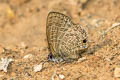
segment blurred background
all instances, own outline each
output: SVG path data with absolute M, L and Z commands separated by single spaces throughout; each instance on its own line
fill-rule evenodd
M 45 29 L 46 27 L 46 20 L 47 14 L 51 11 L 55 11 L 63 13 L 72 18 L 73 22 L 81 24 L 85 29 L 87 26 L 87 29 L 91 30 L 92 28 L 99 27 L 103 26 L 102 29 L 106 23 L 108 27 L 108 25 L 112 22 L 120 20 L 119 12 L 120 10 L 119 0 L 108 0 L 110 1 L 102 0 L 56 0 L 32 0 L 0 0 L 0 44 L 5 45 L 17 44 L 21 42 L 25 42 L 28 45 L 33 46 L 45 46 L 46 44 L 44 43 L 46 39 Z M 91 31 L 94 32 L 94 30 Z

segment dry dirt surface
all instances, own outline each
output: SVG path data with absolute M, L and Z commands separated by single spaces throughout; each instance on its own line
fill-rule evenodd
M 0 0 L 0 58 L 1 60 L 5 58 L 14 60 L 10 62 L 7 68 L 7 73 L 6 71 L 1 69 L 2 63 L 1 61 L 0 64 L 0 80 L 120 80 L 120 25 L 120 0 Z M 89 45 L 88 53 L 82 55 L 82 58 L 78 59 L 78 61 L 74 61 L 69 63 L 63 63 L 45 62 L 49 53 L 46 37 L 46 20 L 47 16 L 50 11 L 56 11 L 64 14 L 72 18 L 72 21 L 77 24 L 78 23 L 82 25 L 84 29 L 88 32 L 88 37 L 90 42 Z M 40 65 L 41 70 L 35 71 L 35 69 L 34 69 L 36 65 Z M 107 30 L 108 30 L 107 34 L 103 37 L 99 37 Z M 112 29 L 110 31 L 109 28 L 116 26 L 117 25 L 118 26 Z

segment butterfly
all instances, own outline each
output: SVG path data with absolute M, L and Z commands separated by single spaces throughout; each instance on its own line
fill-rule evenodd
M 61 13 L 57 12 L 50 12 L 47 17 L 46 26 L 46 33 L 49 49 L 50 50 L 49 59 L 50 60 L 54 61 L 58 59 L 78 59 L 83 51 L 87 49 L 88 47 L 88 38 L 87 33 L 83 28 L 82 30 L 82 26 L 78 24 L 73 23 L 71 19 L 67 16 Z

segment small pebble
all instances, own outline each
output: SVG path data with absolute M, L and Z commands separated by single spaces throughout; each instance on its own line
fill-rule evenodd
M 10 58 L 11 59 L 5 58 L 1 58 L 0 65 L 0 70 L 4 70 L 2 71 L 7 72 L 7 69 L 10 62 L 11 64 L 12 60 L 13 62 L 14 60 Z
M 59 78 L 56 72 L 56 70 L 55 70 L 51 78 L 51 80 L 59 80 Z
M 83 58 L 79 58 L 78 61 L 79 62 L 85 61 L 87 58 L 85 57 L 81 57 Z
M 24 59 L 31 58 L 34 56 L 32 54 L 28 54 L 24 56 Z
M 116 23 L 112 24 L 112 27 L 119 26 L 120 26 L 120 23 Z
M 40 65 L 35 65 L 34 68 L 34 72 L 38 72 L 42 70 L 43 68 L 43 63 L 38 64 Z
M 59 74 L 59 78 L 63 80 L 64 78 L 65 80 L 65 76 L 61 74 Z

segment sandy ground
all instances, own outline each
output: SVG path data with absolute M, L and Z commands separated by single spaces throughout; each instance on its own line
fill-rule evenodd
M 12 58 L 14 61 L 10 63 L 8 67 L 7 72 L 4 72 L 2 69 L 0 72 L 0 80 L 120 80 L 120 78 L 116 77 L 115 73 L 115 69 L 120 67 L 120 27 L 117 27 L 108 32 L 106 36 L 100 39 L 99 39 L 101 34 L 106 30 L 116 23 L 120 23 L 120 0 L 0 0 L 0 58 Z M 46 18 L 48 14 L 51 11 L 57 11 L 66 14 L 66 15 L 71 17 L 74 23 L 78 23 L 82 25 L 86 30 L 88 33 L 89 41 L 91 42 L 89 47 L 94 49 L 94 48 L 97 44 L 101 46 L 96 49 L 90 54 L 83 54 L 82 60 L 81 57 L 78 61 L 74 61 L 70 63 L 59 63 L 59 64 L 51 62 L 47 62 L 41 65 L 43 66 L 42 70 L 38 72 L 34 72 L 34 66 L 42 63 L 47 59 L 47 55 L 49 54 L 47 42 L 46 37 Z M 26 55 L 30 55 L 29 57 L 25 58 Z M 116 74 L 120 76 L 120 73 Z

